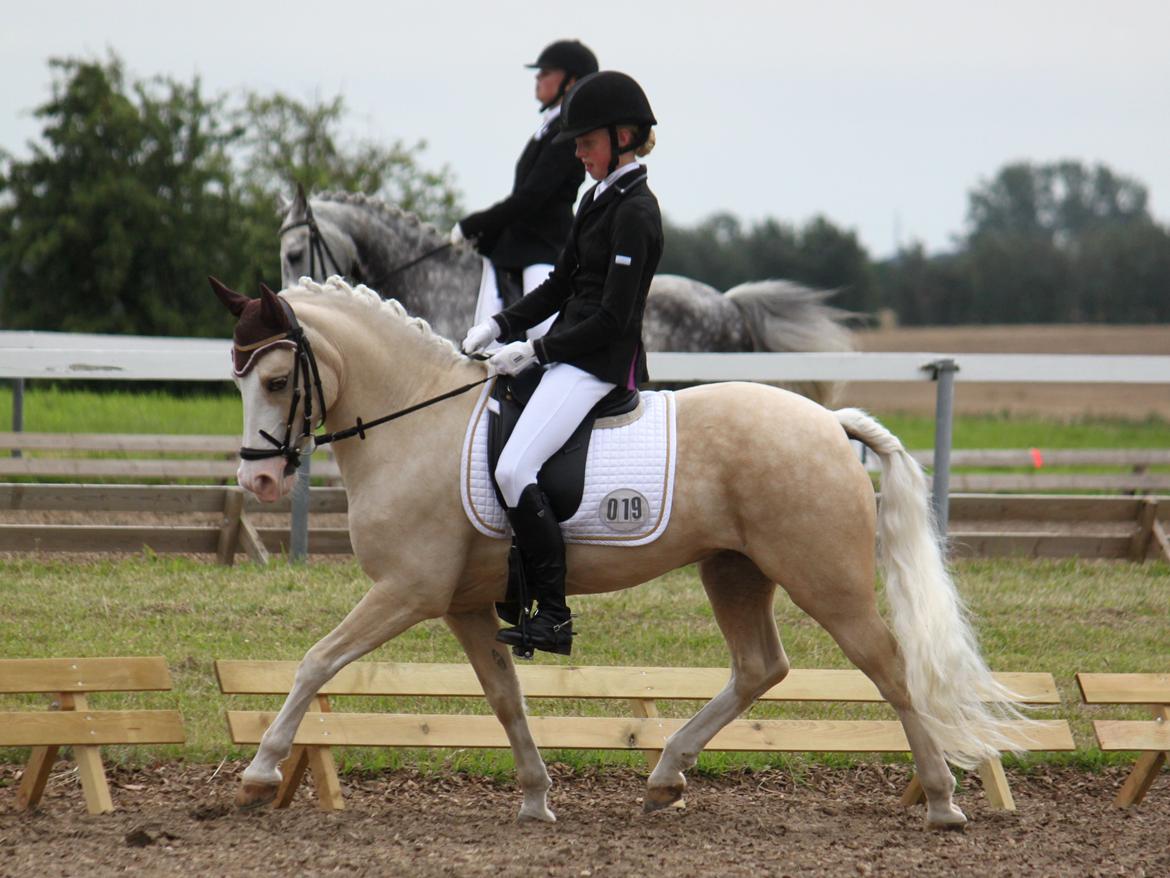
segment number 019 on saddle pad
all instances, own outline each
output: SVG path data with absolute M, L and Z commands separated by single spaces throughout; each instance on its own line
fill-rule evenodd
M 651 543 L 663 533 L 669 521 L 675 472 L 676 450 L 676 406 L 673 392 L 642 392 L 637 410 L 625 415 L 597 420 L 590 436 L 580 504 L 561 525 L 566 542 L 601 545 L 636 546 Z M 492 396 L 494 382 L 489 382 L 482 390 L 470 418 L 461 454 L 460 483 L 464 511 L 475 528 L 487 536 L 501 539 L 510 537 L 510 529 L 491 478 L 488 448 L 489 406 L 497 405 Z

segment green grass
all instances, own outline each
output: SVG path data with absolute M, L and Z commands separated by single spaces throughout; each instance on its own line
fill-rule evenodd
M 957 416 L 953 424 L 953 447 L 967 449 L 1016 449 L 1036 447 L 1047 449 L 1084 448 L 1164 448 L 1170 446 L 1170 422 L 1153 417 L 1139 421 L 1093 418 L 1064 421 L 1003 415 Z M 894 413 L 885 416 L 875 412 L 889 430 L 899 437 L 908 449 L 932 449 L 934 441 L 934 418 Z
M 215 658 L 296 659 L 350 609 L 367 587 L 355 562 L 224 568 L 180 558 L 142 557 L 127 560 L 90 562 L 14 560 L 0 562 L 5 594 L 0 630 L 0 654 L 8 656 L 164 655 L 173 671 L 173 694 L 93 695 L 91 706 L 179 707 L 187 720 L 187 746 L 110 749 L 113 758 L 132 764 L 159 758 L 209 762 L 251 754 L 230 744 L 222 713 L 228 701 L 218 692 L 211 664 Z M 1094 716 L 1143 716 L 1142 712 L 1079 706 L 1073 674 L 1078 671 L 1166 671 L 1166 608 L 1170 593 L 1170 565 L 1091 562 L 975 561 L 959 565 L 958 582 L 972 609 L 988 661 L 996 670 L 1042 670 L 1054 673 L 1065 699 L 1061 707 L 1044 714 L 1071 720 L 1080 749 L 1074 756 L 1027 757 L 1025 766 L 1042 759 L 1096 767 L 1125 757 L 1104 756 L 1094 747 L 1089 720 Z M 573 605 L 581 620 L 572 664 L 725 666 L 727 653 L 693 569 L 689 567 L 628 592 L 578 599 Z M 344 768 L 366 770 L 407 764 L 425 769 L 448 768 L 504 776 L 511 772 L 511 755 L 494 751 L 397 751 L 357 747 L 339 753 Z M 775 613 L 787 651 L 796 667 L 848 667 L 846 660 L 824 631 L 780 594 Z M 373 653 L 376 660 L 444 662 L 464 660 L 458 645 L 441 621 L 419 625 Z M 337 710 L 488 712 L 482 699 L 343 699 Z M 755 706 L 753 717 L 856 718 L 891 715 L 884 706 L 774 705 Z M 707 754 L 698 770 L 803 764 L 803 755 Z M 533 713 L 628 714 L 625 703 L 533 699 Z M 548 757 L 582 769 L 601 764 L 641 764 L 638 753 L 552 752 Z M 235 697 L 234 707 L 276 707 L 280 699 Z M 689 716 L 699 705 L 663 702 L 662 714 Z M 866 758 L 823 754 L 820 763 L 847 764 Z M 0 750 L 0 760 L 17 762 L 23 751 Z M 38 700 L 10 697 L 0 700 L 5 708 Z M 542 656 L 540 661 L 570 663 L 567 659 Z
M 27 385 L 24 397 L 24 430 L 31 432 L 179 434 L 236 434 L 241 430 L 243 404 L 234 388 L 226 387 L 222 394 L 172 394 L 161 391 L 145 392 L 129 387 L 125 390 L 99 392 L 54 386 Z M 12 390 L 6 381 L 0 389 L 0 412 L 12 412 Z M 3 428 L 11 428 L 10 414 Z
M 93 432 L 235 434 L 241 429 L 241 402 L 234 390 L 225 387 L 223 394 L 195 394 L 178 396 L 161 392 L 139 393 L 130 388 L 124 391 L 95 392 L 54 386 L 39 386 L 34 383 L 26 389 L 24 405 L 24 430 L 42 432 Z M 1095 418 L 1065 421 L 997 415 L 956 417 L 953 429 L 955 448 L 1162 448 L 1170 446 L 1170 422 L 1156 418 L 1134 421 Z M 934 418 L 896 413 L 873 412 L 911 449 L 926 449 L 934 446 Z M 0 388 L 0 412 L 11 412 L 11 388 L 6 384 Z

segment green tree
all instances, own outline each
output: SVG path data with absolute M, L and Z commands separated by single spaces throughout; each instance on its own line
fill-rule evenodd
M 840 291 L 833 301 L 837 306 L 861 312 L 872 310 L 876 305 L 873 275 L 868 254 L 854 232 L 841 229 L 823 217 L 819 216 L 809 221 L 800 231 L 797 240 L 798 264 L 792 278 L 815 287 L 835 288 Z
M 1170 322 L 1170 230 L 1153 222 L 1133 222 L 1123 225 L 1104 225 L 1082 235 L 1071 258 L 1070 272 L 1075 296 L 1075 319 L 1096 322 Z
M 746 230 L 740 220 L 730 213 L 716 213 L 694 227 L 685 228 L 664 221 L 665 249 L 659 271 L 695 278 L 724 291 L 746 281 L 781 278 L 840 291 L 834 303 L 849 309 L 866 310 L 874 303 L 874 283 L 868 255 L 853 232 L 842 230 L 824 217 L 816 217 L 800 228 L 767 217 Z
M 916 242 L 900 250 L 893 258 L 874 266 L 876 294 L 882 306 L 890 308 L 898 315 L 899 322 L 908 325 L 955 324 L 978 322 L 974 309 L 966 254 L 928 255 L 921 243 Z
M 1145 186 L 1102 165 L 1088 167 L 1080 162 L 1066 161 L 1048 164 L 1015 163 L 1005 166 L 991 181 L 982 183 L 970 193 L 965 254 L 978 318 L 985 322 L 1044 322 L 1141 320 L 1168 313 L 1162 304 L 1170 295 L 1170 272 L 1166 268 L 1165 231 L 1158 228 L 1149 212 Z
M 359 190 L 382 196 L 440 222 L 459 214 L 458 198 L 447 171 L 429 172 L 419 164 L 423 145 L 342 145 L 343 101 L 304 105 L 283 96 L 250 96 L 234 110 L 225 97 L 204 97 L 198 78 L 190 86 L 167 78 L 132 81 L 115 55 L 105 61 L 51 60 L 52 97 L 34 112 L 43 122 L 42 138 L 26 161 L 0 154 L 0 323 L 6 327 L 141 334 L 222 335 L 230 330 L 231 320 L 207 291 L 205 275 L 214 273 L 239 289 L 255 289 L 258 282 L 279 283 L 278 203 L 299 178 L 313 187 Z
M 1022 162 L 1005 165 L 991 181 L 980 184 L 969 195 L 968 219 L 970 240 L 991 234 L 1040 237 L 1064 246 L 1087 231 L 1106 225 L 1121 225 L 1149 220 L 1148 193 L 1143 185 L 1100 164 L 1090 168 L 1079 162 L 1064 161 L 1043 165 Z
M 43 144 L 35 144 L 27 161 L 8 160 L 0 181 L 6 197 L 0 211 L 0 261 L 7 266 L 0 319 L 5 326 L 78 331 L 182 334 L 221 332 L 227 324 L 206 293 L 204 277 L 210 266 L 237 267 L 241 259 L 224 227 L 230 227 L 233 211 L 233 182 L 227 148 L 234 135 L 216 124 L 221 102 L 204 98 L 198 79 L 190 86 L 163 79 L 128 84 L 121 63 L 115 57 L 106 62 L 51 60 L 52 96 L 35 114 L 44 121 Z
M 366 140 L 343 146 L 341 128 L 347 111 L 341 95 L 327 102 L 302 103 L 281 94 L 268 96 L 252 93 L 234 116 L 244 133 L 241 145 L 242 176 L 259 192 L 267 196 L 291 195 L 296 183 L 301 183 L 309 193 L 328 189 L 361 192 L 382 198 L 446 228 L 461 216 L 459 197 L 447 166 L 436 171 L 423 168 L 419 160 L 427 145 L 421 140 L 410 146 L 400 139 L 386 146 Z

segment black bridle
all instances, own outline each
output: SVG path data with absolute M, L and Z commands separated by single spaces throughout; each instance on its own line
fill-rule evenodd
M 309 276 L 315 278 L 319 277 L 315 270 L 319 259 L 321 265 L 323 278 L 327 276 L 327 267 L 326 258 L 332 264 L 336 274 L 345 276 L 340 264 L 333 255 L 317 224 L 309 202 L 305 200 L 305 219 L 287 224 L 279 228 L 278 237 L 282 237 L 286 232 L 303 227 L 308 227 L 309 245 Z M 384 273 L 383 280 L 402 272 L 450 248 L 453 244 L 448 241 L 429 250 L 417 257 Z
M 321 234 L 307 198 L 304 202 L 305 208 L 305 218 L 300 221 L 290 223 L 281 227 L 278 233 L 281 237 L 288 231 L 302 227 L 307 227 L 309 231 L 309 276 L 317 278 L 316 267 L 318 259 L 321 261 L 322 277 L 326 277 L 327 259 L 331 262 L 337 274 L 343 274 L 340 264 L 333 255 L 327 243 Z
M 283 335 L 266 340 L 266 346 L 289 340 L 295 344 L 292 392 L 283 440 L 278 440 L 265 430 L 260 430 L 259 435 L 271 444 L 273 448 L 256 448 L 241 446 L 239 453 L 242 460 L 257 460 L 281 457 L 286 459 L 285 475 L 289 475 L 300 466 L 302 455 L 311 455 L 316 448 L 354 436 L 364 440 L 367 430 L 466 392 L 490 380 L 491 375 L 368 422 L 356 417 L 354 425 L 335 432 L 315 434 L 313 422 L 313 397 L 317 398 L 322 424 L 327 413 L 318 366 L 308 338 L 289 304 L 283 298 L 279 299 L 291 328 Z M 299 436 L 292 440 L 297 408 L 303 396 L 304 402 Z

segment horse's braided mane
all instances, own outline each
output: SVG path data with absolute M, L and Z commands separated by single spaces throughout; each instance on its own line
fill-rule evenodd
M 434 244 L 440 243 L 447 236 L 433 224 L 421 219 L 417 214 L 365 193 L 331 190 L 312 195 L 312 200 L 328 203 L 356 206 L 376 215 L 391 223 L 404 223 L 419 230 L 420 235 L 428 235 L 435 239 Z M 451 251 L 459 256 L 479 258 L 476 252 L 467 242 L 452 246 Z
M 282 291 L 280 295 L 290 297 L 302 295 L 320 295 L 348 302 L 352 302 L 366 306 L 376 313 L 416 330 L 431 344 L 449 354 L 453 360 L 463 361 L 463 357 L 451 341 L 435 332 L 426 320 L 410 315 L 398 301 L 392 298 L 382 299 L 378 293 L 363 284 L 351 286 L 341 277 L 333 275 L 323 284 L 308 277 L 302 277 L 294 284 Z

